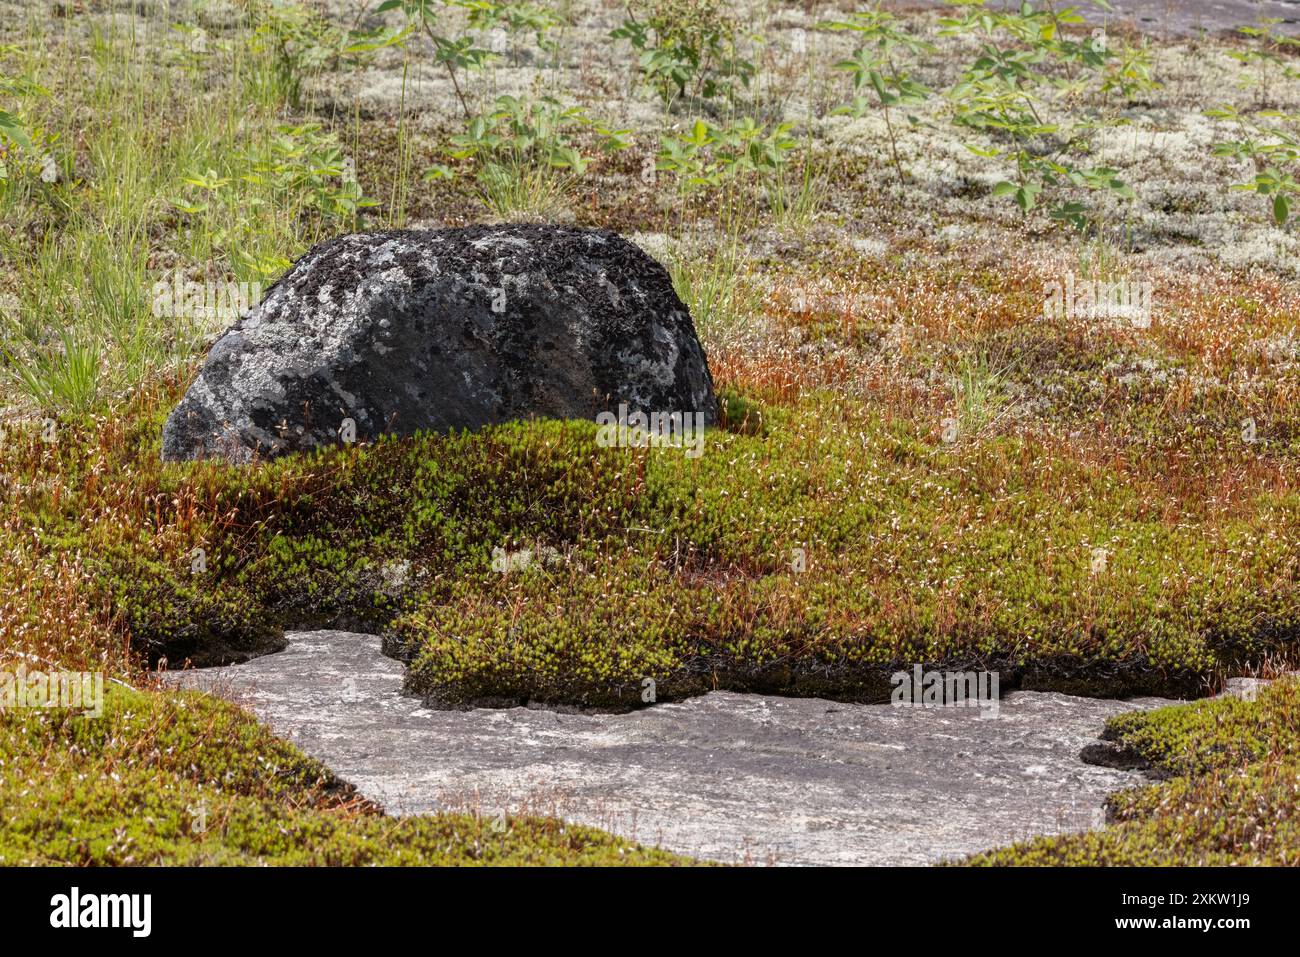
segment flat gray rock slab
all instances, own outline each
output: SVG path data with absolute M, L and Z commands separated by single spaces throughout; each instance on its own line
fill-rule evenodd
M 439 712 L 401 693 L 404 665 L 381 655 L 375 636 L 335 631 L 292 632 L 286 650 L 241 665 L 171 674 L 167 681 L 178 686 L 207 689 L 245 705 L 275 729 L 395 815 L 443 810 L 550 814 L 687 854 L 728 862 L 803 864 L 924 864 L 961 856 L 1028 836 L 1096 827 L 1106 794 L 1143 781 L 1136 773 L 1086 765 L 1077 756 L 1114 713 L 1168 703 L 1160 699 L 1112 701 L 1036 692 L 1008 693 L 996 717 L 980 717 L 975 709 L 915 709 L 717 692 L 679 703 L 663 703 L 629 714 L 587 714 L 525 708 Z

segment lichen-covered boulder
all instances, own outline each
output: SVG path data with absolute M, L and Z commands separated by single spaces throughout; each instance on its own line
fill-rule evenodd
M 163 456 L 167 461 L 219 457 L 235 463 L 390 433 L 469 428 L 533 417 L 589 419 L 620 409 L 651 414 L 693 413 L 706 426 L 717 423 L 717 407 L 710 374 L 687 307 L 677 298 L 666 269 L 636 246 L 612 232 L 541 225 L 500 225 L 426 231 L 395 231 L 346 235 L 314 247 L 269 289 L 263 299 L 214 343 L 198 376 L 164 425 Z

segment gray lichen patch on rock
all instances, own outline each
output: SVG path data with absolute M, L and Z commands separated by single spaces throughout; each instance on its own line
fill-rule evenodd
M 163 458 L 174 461 L 217 456 L 238 463 L 383 434 L 472 428 L 529 417 L 590 419 L 624 405 L 632 412 L 692 412 L 707 426 L 717 423 L 717 406 L 708 366 L 689 314 L 662 265 L 614 232 L 542 225 L 507 225 L 346 235 L 314 247 L 269 289 L 264 299 L 214 343 L 197 379 L 164 425 Z

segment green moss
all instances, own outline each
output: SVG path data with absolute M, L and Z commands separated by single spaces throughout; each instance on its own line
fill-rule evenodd
M 1255 702 L 1224 698 L 1116 716 L 1108 722 L 1105 737 L 1150 762 L 1159 772 L 1175 776 L 1170 780 L 1113 795 L 1107 804 L 1113 824 L 1089 833 L 1037 839 L 972 857 L 970 863 L 982 865 L 1094 865 L 1128 866 L 1290 864 L 1300 863 L 1300 801 L 1295 784 L 1300 780 L 1300 681 L 1286 678 L 1261 689 Z
M 1188 866 L 1295 865 L 1300 858 L 1300 829 L 1297 825 L 1295 788 L 1300 762 L 1255 764 L 1241 771 L 1221 771 L 1204 780 L 1186 778 L 1150 789 L 1141 796 L 1144 814 L 1122 819 L 1100 831 L 1065 837 L 1045 838 L 975 857 L 969 862 L 978 865 L 1045 866 Z
M 730 431 L 746 435 L 765 435 L 764 410 L 760 404 L 732 391 L 723 390 L 719 395 L 720 426 Z
M 771 409 L 739 396 L 728 400 L 762 429 L 712 430 L 701 458 L 673 449 L 601 448 L 594 423 L 543 421 L 334 449 L 248 468 L 159 464 L 155 439 L 137 446 L 87 430 L 52 456 L 33 439 L 3 450 L 22 486 L 20 521 L 0 534 L 15 545 L 39 521 L 45 546 L 86 564 L 96 593 L 150 659 L 227 661 L 275 647 L 285 626 L 343 624 L 387 631 L 415 662 L 412 686 L 441 701 L 523 700 L 617 708 L 639 703 L 639 682 L 652 677 L 668 699 L 715 687 L 872 698 L 899 663 L 981 662 L 1033 687 L 1120 694 L 1185 693 L 1206 673 L 1289 648 L 1300 627 L 1293 586 L 1300 563 L 1300 497 L 1260 487 L 1249 512 L 1186 513 L 1189 492 L 1165 487 L 1160 462 L 1113 463 L 1080 458 L 1049 437 L 998 434 L 945 446 L 922 418 L 885 417 L 815 394 L 795 406 Z M 524 576 L 493 571 L 493 555 L 527 550 L 548 561 Z
M 655 865 L 689 863 L 673 854 L 643 848 L 592 829 L 548 819 L 508 818 L 503 822 L 464 814 L 389 818 L 361 799 L 320 765 L 231 705 L 201 694 L 137 692 L 114 687 L 107 694 L 102 718 L 58 713 L 5 713 L 0 720 L 0 865 L 51 864 L 98 865 L 403 865 L 528 864 Z
M 1104 737 L 1170 774 L 1197 775 L 1258 761 L 1271 754 L 1300 754 L 1300 684 L 1290 680 L 1277 682 L 1260 689 L 1255 702 L 1233 696 L 1200 701 L 1193 704 L 1125 714 L 1109 720 Z

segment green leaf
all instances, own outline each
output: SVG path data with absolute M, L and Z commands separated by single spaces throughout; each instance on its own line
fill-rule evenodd
M 0 110 L 0 134 L 27 150 L 33 149 L 32 144 L 25 130 L 16 117 L 4 110 Z
M 204 211 L 208 208 L 207 204 L 202 204 L 192 205 L 180 199 L 174 199 L 170 201 L 178 210 L 188 215 L 193 215 Z

